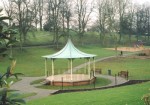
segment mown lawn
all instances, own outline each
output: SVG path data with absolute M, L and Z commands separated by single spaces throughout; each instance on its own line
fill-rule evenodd
M 13 49 L 13 53 L 15 58 L 16 58 L 17 62 L 15 70 L 15 72 L 20 72 L 25 74 L 25 76 L 44 76 L 44 58 L 40 57 L 48 54 L 52 54 L 58 51 L 48 47 L 33 47 L 31 48 L 25 48 L 22 52 L 18 49 Z M 110 69 L 113 75 L 117 74 L 119 71 L 124 70 L 128 70 L 129 72 L 129 79 L 150 79 L 150 69 L 149 71 L 150 65 L 149 66 L 150 59 L 141 59 L 125 58 L 121 58 L 117 57 L 119 58 L 115 58 L 107 60 L 106 60 L 99 62 L 96 63 L 96 68 L 101 68 L 102 70 L 102 74 L 108 74 L 108 70 Z M 95 54 L 97 55 L 96 59 L 114 55 L 116 54 L 115 51 L 107 50 L 98 46 L 82 46 L 78 47 L 80 50 L 88 53 Z M 62 73 L 68 69 L 68 60 L 66 59 L 59 59 L 55 60 L 55 74 L 59 74 Z M 6 59 L 0 60 L 0 67 L 1 73 L 4 73 L 11 62 L 7 59 L 9 58 L 4 58 Z M 76 66 L 86 62 L 85 61 L 84 59 L 75 59 L 73 62 L 73 66 Z M 50 71 L 51 69 L 51 60 L 48 60 L 48 67 Z
M 150 84 L 150 82 L 146 82 L 148 83 L 145 83 L 134 85 L 127 86 L 115 88 L 103 90 L 98 90 L 94 91 L 84 92 L 68 93 L 55 95 L 44 98 L 33 100 L 27 103 L 27 105 L 144 105 L 143 99 L 142 101 L 141 98 L 142 97 L 144 93 L 145 94 L 149 92 Z
M 44 76 L 44 58 L 40 57 L 48 54 L 52 54 L 58 51 L 59 50 L 54 50 L 53 48 L 47 47 L 33 47 L 31 48 L 24 48 L 24 50 L 22 52 L 18 49 L 13 49 L 13 54 L 17 61 L 16 67 L 14 72 L 20 72 L 25 74 L 25 76 Z M 115 58 L 107 60 L 106 60 L 99 62 L 96 63 L 96 68 L 101 68 L 102 70 L 102 74 L 108 74 L 108 70 L 110 69 L 112 73 L 112 75 L 118 74 L 119 71 L 124 70 L 128 70 L 129 72 L 129 79 L 150 79 L 150 72 L 149 68 L 150 68 L 149 62 L 150 64 L 150 59 L 139 59 L 127 58 L 123 58 L 117 57 L 119 58 Z M 96 59 L 114 55 L 116 54 L 115 51 L 107 50 L 98 46 L 94 46 L 90 45 L 92 46 L 79 46 L 78 48 L 82 51 L 93 54 L 97 54 Z M 56 60 L 55 61 L 55 74 L 59 74 L 64 72 L 64 71 L 68 70 L 68 60 L 66 59 L 58 59 Z M 9 58 L 5 58 L 2 60 L 1 58 L 0 63 L 0 73 L 4 73 L 11 62 L 7 59 Z M 73 66 L 77 66 L 83 63 L 85 63 L 85 59 L 75 59 L 73 62 Z M 50 72 L 51 70 L 51 60 L 48 60 L 48 68 Z
M 18 49 L 13 49 L 13 56 L 16 58 L 17 62 L 15 70 L 15 72 L 20 72 L 25 74 L 25 76 L 44 76 L 44 58 L 42 58 L 43 55 L 52 54 L 58 51 L 48 47 L 33 47 L 31 48 L 24 48 L 24 50 L 22 52 Z M 88 53 L 96 54 L 98 56 L 95 58 L 100 58 L 102 57 L 114 55 L 115 53 L 114 51 L 110 51 L 102 48 L 98 46 L 81 46 L 83 47 L 78 47 L 80 50 L 85 52 Z M 59 60 L 55 60 L 55 74 L 62 73 L 66 70 L 68 69 L 68 60 L 66 59 L 57 59 Z M 0 63 L 0 67 L 1 73 L 5 72 L 7 68 L 10 64 L 10 60 L 7 59 L 9 58 L 6 58 L 2 60 L 1 58 Z M 73 63 L 73 66 L 76 66 L 80 64 L 85 63 L 85 60 L 83 59 L 75 59 Z M 48 60 L 48 67 L 50 71 L 51 69 L 51 60 Z
M 118 72 L 122 70 L 127 71 L 128 69 L 129 75 L 129 79 L 149 79 L 150 81 L 150 59 L 144 59 L 128 58 L 113 58 L 111 59 L 106 60 L 99 62 L 97 62 L 96 66 L 97 68 L 101 68 L 102 70 L 102 72 L 103 74 L 107 74 L 109 69 L 110 70 L 111 70 L 112 75 L 118 74 Z

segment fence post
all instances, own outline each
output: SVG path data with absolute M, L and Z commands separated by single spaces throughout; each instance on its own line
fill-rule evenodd
M 115 85 L 117 85 L 117 75 L 115 73 Z
M 62 78 L 62 91 L 63 89 L 63 76 Z

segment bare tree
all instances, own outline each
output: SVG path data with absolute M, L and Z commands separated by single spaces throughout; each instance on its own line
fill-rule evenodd
M 39 8 L 38 9 L 38 4 L 37 0 L 33 0 L 33 4 L 32 4 L 31 8 L 34 14 L 33 18 L 34 16 L 34 23 L 37 31 L 38 27 L 39 21 L 40 20 L 38 16 L 38 12 Z M 39 23 L 42 24 L 42 23 L 43 22 Z M 41 30 L 42 28 L 39 29 Z M 43 26 L 39 26 L 41 27 Z
M 60 19 L 61 15 L 60 16 L 60 11 L 61 7 L 60 9 L 62 2 L 62 0 L 47 0 L 48 7 L 47 10 L 48 13 L 47 18 L 47 22 L 51 25 L 48 27 L 52 28 L 49 30 L 53 32 L 53 44 L 59 45 L 58 44 L 59 38 L 62 36 L 59 34 L 60 28 L 60 23 L 61 23 Z
M 69 37 L 70 23 L 72 15 L 72 11 L 70 10 L 73 8 L 71 8 L 73 4 L 72 5 L 72 1 L 68 0 L 63 0 L 61 10 L 60 11 L 62 15 L 62 26 L 63 32 L 63 36 L 65 36 Z M 67 33 L 66 31 L 67 28 Z
M 139 5 L 138 7 L 137 5 L 136 12 L 136 34 L 137 42 L 139 40 L 139 36 L 142 36 L 143 30 L 143 26 L 146 24 L 143 24 L 144 20 L 144 12 L 142 8 L 143 7 Z
M 3 0 L 2 0 L 4 8 L 8 17 L 11 17 L 13 12 L 13 9 L 12 0 L 7 0 L 9 1 Z M 12 21 L 11 20 L 7 20 L 9 21 L 9 27 L 12 23 L 11 24 Z
M 43 22 L 43 13 L 44 7 L 43 9 L 44 5 L 44 1 L 42 0 L 38 0 L 38 13 L 39 17 L 40 29 L 42 32 Z
M 150 7 L 148 6 L 146 6 L 145 9 L 145 16 L 146 22 L 145 26 L 146 26 L 145 34 L 145 40 L 148 40 L 146 39 L 150 40 Z M 148 35 L 148 38 L 146 38 L 147 37 Z
M 32 26 L 34 15 L 33 11 L 31 10 L 30 1 L 31 0 L 13 0 L 12 3 L 12 4 L 14 8 L 14 10 L 12 16 L 14 18 L 13 21 L 15 24 L 15 25 L 19 30 L 20 41 L 21 43 L 26 42 L 27 34 L 27 32 L 31 29 L 32 29 L 33 26 Z
M 116 33 L 116 19 L 115 21 L 116 13 L 116 8 L 114 4 L 115 4 L 114 0 L 97 0 L 97 16 L 98 20 L 95 22 L 97 22 L 98 30 L 100 37 L 100 41 L 102 45 L 105 45 L 105 39 L 106 33 L 110 34 L 111 36 L 115 31 Z
M 100 0 L 97 1 L 98 15 L 98 22 L 97 20 L 98 26 L 100 37 L 100 41 L 103 41 L 101 44 L 103 44 L 104 41 L 105 40 L 103 40 L 105 36 L 106 28 L 107 24 L 106 26 L 106 19 L 107 21 L 106 16 L 106 7 L 105 6 L 106 2 L 107 1 L 103 0 L 98 1 Z
M 135 9 L 132 3 L 131 2 L 130 8 L 128 12 L 128 19 L 129 23 L 128 21 L 129 25 L 128 27 L 130 28 L 128 28 L 129 34 L 128 32 L 129 36 L 129 42 L 131 45 L 131 36 L 133 35 L 130 35 L 134 33 L 134 19 L 135 13 Z
M 129 2 L 129 0 L 116 0 L 117 5 L 118 9 L 119 21 L 119 36 L 120 34 L 119 38 L 119 42 L 120 42 L 122 38 L 123 26 L 123 21 L 127 11 L 127 6 Z
M 76 8 L 75 12 L 76 10 L 78 25 L 78 33 L 81 43 L 83 41 L 83 37 L 86 30 L 88 21 L 90 20 L 90 16 L 94 8 L 93 6 L 94 0 L 93 0 L 89 3 L 88 4 L 87 0 L 76 0 L 76 7 L 74 8 Z

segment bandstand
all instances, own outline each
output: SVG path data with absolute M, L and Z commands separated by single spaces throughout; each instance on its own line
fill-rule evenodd
M 95 77 L 95 61 L 94 57 L 97 55 L 92 54 L 88 54 L 81 51 L 76 48 L 73 44 L 71 40 L 72 39 L 68 39 L 68 41 L 66 45 L 59 51 L 53 54 L 43 56 L 41 56 L 45 58 L 45 74 L 46 80 L 49 85 L 60 86 L 72 86 L 81 85 L 90 84 L 94 82 L 96 78 Z M 57 59 L 68 59 L 70 67 L 69 71 L 71 72 L 64 74 L 59 74 L 55 75 L 55 66 L 54 61 Z M 87 60 L 87 62 L 85 66 L 87 66 L 88 72 L 88 74 L 77 74 L 73 73 L 73 60 L 76 59 L 81 59 L 79 58 L 83 58 Z M 50 60 L 51 60 L 51 66 L 52 64 L 51 71 L 48 72 L 51 72 L 51 75 L 48 74 L 47 61 Z M 91 66 L 91 59 L 93 63 L 92 64 Z M 91 73 L 91 67 L 93 71 Z

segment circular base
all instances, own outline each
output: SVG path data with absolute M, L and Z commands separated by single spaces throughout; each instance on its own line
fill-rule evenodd
M 89 75 L 81 74 L 74 74 L 73 73 L 72 78 L 70 74 L 63 74 L 65 75 L 61 74 L 63 75 L 56 75 L 47 77 L 46 80 L 47 81 L 49 85 L 58 86 L 76 86 L 90 84 L 94 82 L 96 78 L 92 77 L 89 77 Z

